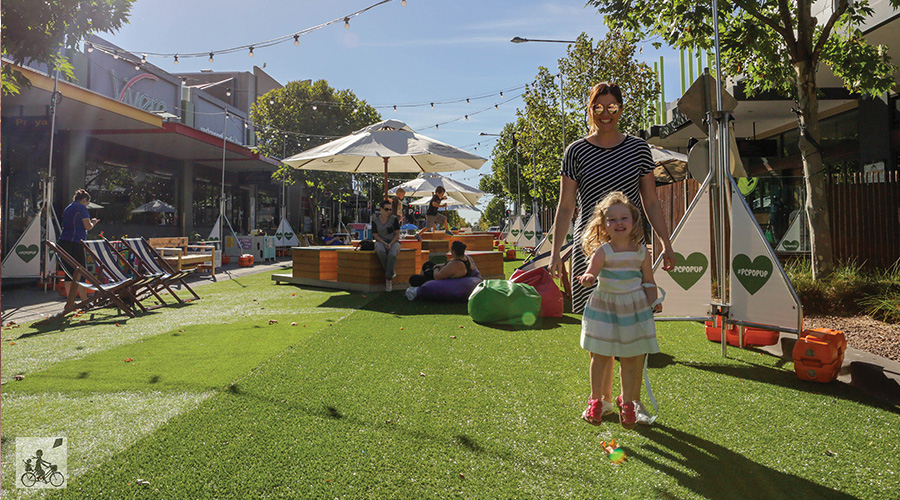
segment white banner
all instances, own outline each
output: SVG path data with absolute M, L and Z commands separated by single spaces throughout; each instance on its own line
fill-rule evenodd
M 540 232 L 540 229 L 536 214 L 533 214 L 524 227 L 517 239 L 516 244 L 521 247 L 526 247 L 531 248 L 536 246 Z
M 283 217 L 275 234 L 275 247 L 292 246 L 299 246 L 299 240 L 292 228 L 289 222 L 286 218 Z
M 517 241 L 524 228 L 524 225 L 522 221 L 522 217 L 519 215 L 511 216 L 511 220 L 509 230 L 505 235 L 504 240 L 506 244 L 515 244 Z
M 658 258 L 654 266 L 654 277 L 658 286 L 666 291 L 663 312 L 656 318 L 696 318 L 709 317 L 712 288 L 711 256 L 711 221 L 709 187 L 704 183 L 682 220 L 674 231 L 671 241 L 676 254 L 676 262 L 673 271 L 659 272 L 662 260 Z
M 777 245 L 776 251 L 783 252 L 810 252 L 811 248 L 805 211 L 801 209 L 791 222 L 786 232 Z
M 551 252 L 555 229 L 555 224 L 553 224 L 548 232 L 544 233 L 543 237 L 538 244 L 535 254 L 538 255 Z M 563 245 L 572 242 L 574 238 L 574 224 L 570 221 Z
M 731 186 L 732 213 L 730 290 L 731 294 L 731 320 L 742 321 L 794 330 L 800 329 L 800 304 L 795 292 L 785 274 L 751 211 L 732 179 Z
M 216 222 L 211 231 L 207 240 L 212 241 L 218 241 L 220 237 L 220 229 L 221 217 L 219 217 Z
M 2 278 L 39 278 L 41 273 L 40 263 L 41 243 L 41 217 L 39 212 L 32 219 L 27 226 L 25 231 L 2 262 Z M 51 259 L 50 264 L 54 264 L 53 268 L 48 265 L 49 273 L 55 273 L 55 260 Z M 51 242 L 56 240 L 54 233 Z

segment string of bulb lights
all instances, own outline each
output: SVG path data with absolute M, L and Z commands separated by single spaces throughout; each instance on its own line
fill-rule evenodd
M 175 65 L 179 64 L 179 58 L 187 58 L 208 57 L 208 62 L 213 63 L 216 55 L 230 54 L 244 51 L 248 51 L 248 56 L 253 57 L 256 49 L 269 47 L 290 41 L 292 39 L 295 46 L 300 46 L 299 38 L 328 26 L 342 22 L 347 30 L 350 26 L 350 20 L 374 8 L 394 0 L 382 0 L 365 8 L 321 24 L 284 35 L 268 40 L 242 45 L 225 49 L 213 50 L 208 52 L 176 53 L 168 53 L 145 51 L 129 51 L 133 53 L 141 53 L 141 64 L 146 64 L 148 57 L 159 58 L 172 58 Z M 118 54 L 118 48 L 87 42 L 87 52 L 97 49 L 113 55 Z M 401 6 L 407 6 L 407 0 L 401 0 Z

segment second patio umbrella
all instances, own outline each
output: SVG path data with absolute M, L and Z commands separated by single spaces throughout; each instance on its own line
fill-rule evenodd
M 453 180 L 436 173 L 420 173 L 417 178 L 390 189 L 388 193 L 395 193 L 398 189 L 403 188 L 407 195 L 414 197 L 423 196 L 430 196 L 438 186 L 443 186 L 448 196 L 461 203 L 474 207 L 479 199 L 484 195 L 484 192 L 478 189 Z
M 403 122 L 396 120 L 387 120 L 369 126 L 344 137 L 289 157 L 282 162 L 299 170 L 319 170 L 354 173 L 367 172 L 383 172 L 385 179 L 385 194 L 387 194 L 387 172 L 445 172 L 480 168 L 487 160 L 471 153 L 417 133 Z

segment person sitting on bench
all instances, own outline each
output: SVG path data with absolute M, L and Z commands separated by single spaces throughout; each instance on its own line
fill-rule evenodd
M 425 262 L 422 267 L 422 274 L 412 275 L 409 280 L 410 286 L 417 287 L 428 281 L 455 278 L 469 277 L 473 274 L 471 258 L 466 256 L 465 252 L 467 245 L 461 241 L 452 241 L 451 248 L 451 252 L 452 258 L 445 264 L 436 265 L 430 261 Z

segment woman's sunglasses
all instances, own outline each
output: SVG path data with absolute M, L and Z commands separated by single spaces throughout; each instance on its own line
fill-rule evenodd
M 621 104 L 613 103 L 605 106 L 606 111 L 610 114 L 613 115 L 617 114 L 621 109 Z M 603 111 L 605 107 L 601 104 L 597 104 L 591 107 L 594 113 L 600 115 Z
M 382 210 L 385 211 L 392 211 L 392 208 L 390 207 L 382 207 Z

